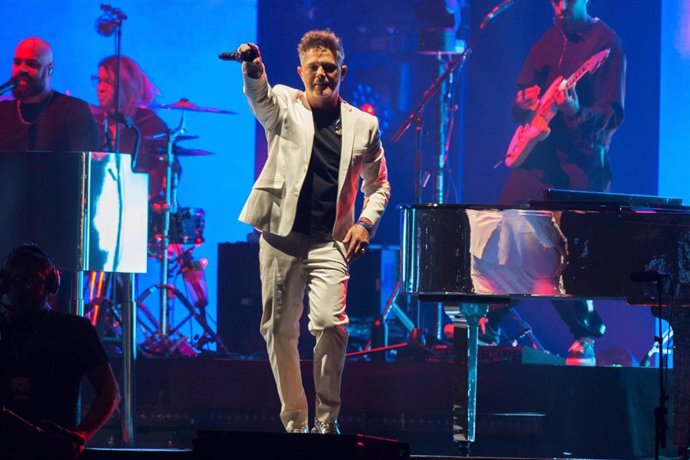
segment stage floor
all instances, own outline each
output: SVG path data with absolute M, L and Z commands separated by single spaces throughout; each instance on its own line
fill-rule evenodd
M 658 371 L 650 368 L 614 367 L 582 368 L 540 364 L 523 364 L 514 351 L 504 354 L 492 350 L 491 362 L 481 362 L 479 369 L 476 441 L 472 444 L 471 457 L 534 458 L 641 458 L 654 456 L 654 409 L 658 402 Z M 235 360 L 212 357 L 140 359 L 136 366 L 136 447 L 190 449 L 198 430 L 281 432 L 282 428 L 278 417 L 279 405 L 268 361 Z M 409 444 L 411 454 L 417 458 L 451 458 L 459 454 L 452 440 L 452 365 L 443 355 L 394 363 L 347 362 L 343 378 L 341 423 L 344 434 L 362 434 L 398 440 Z M 120 437 L 120 420 L 116 415 L 92 441 L 93 447 L 117 447 Z M 307 396 L 313 401 L 310 361 L 302 361 Z M 666 456 L 675 456 L 668 429 Z

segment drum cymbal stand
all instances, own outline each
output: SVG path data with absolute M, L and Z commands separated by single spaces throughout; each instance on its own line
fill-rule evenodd
M 204 330 L 203 336 L 199 339 L 199 343 L 216 342 L 219 351 L 227 351 L 222 341 L 207 323 L 205 313 L 200 314 L 195 311 L 195 306 L 186 299 L 185 295 L 176 288 L 170 281 L 170 258 L 169 253 L 171 249 L 171 216 L 177 212 L 177 189 L 179 177 L 177 173 L 173 171 L 175 162 L 174 153 L 174 147 L 176 139 L 186 132 L 185 123 L 185 111 L 182 109 L 179 125 L 174 129 L 169 131 L 165 162 L 166 168 L 163 202 L 160 207 L 162 219 L 160 246 L 160 284 L 152 286 L 143 292 L 136 301 L 139 308 L 156 328 L 156 334 L 146 340 L 144 345 L 157 353 L 167 355 L 177 352 L 186 355 L 197 354 L 189 347 L 184 345 L 186 339 L 179 334 L 180 327 L 189 320 L 194 319 Z M 159 322 L 152 321 L 152 316 L 141 302 L 157 288 L 159 292 Z M 176 297 L 187 309 L 189 314 L 178 326 L 171 327 L 171 319 L 173 315 L 173 301 Z M 190 258 L 189 254 L 185 252 L 177 256 L 178 263 L 182 263 L 184 257 Z M 181 336 L 172 340 L 173 336 Z
M 145 312 L 147 318 L 156 329 L 155 334 L 149 337 L 142 346 L 147 349 L 163 354 L 170 354 L 176 350 L 178 344 L 170 340 L 170 330 L 169 325 L 172 309 L 169 280 L 169 263 L 168 252 L 170 248 L 170 216 L 175 210 L 176 206 L 177 174 L 173 173 L 174 158 L 173 149 L 177 137 L 185 133 L 185 111 L 181 111 L 180 122 L 176 128 L 168 132 L 168 138 L 164 161 L 166 167 L 163 202 L 159 204 L 162 221 L 160 244 L 160 267 L 159 284 L 152 286 L 137 298 L 137 304 L 139 309 Z M 145 307 L 142 302 L 152 291 L 159 289 L 159 322 L 155 321 L 152 314 Z
M 170 217 L 172 212 L 174 212 L 177 205 L 176 194 L 178 174 L 173 174 L 173 167 L 174 161 L 173 152 L 173 148 L 176 138 L 185 132 L 185 111 L 182 110 L 179 125 L 169 133 L 165 161 L 166 169 L 164 193 L 164 201 L 162 207 L 162 214 L 163 218 L 162 225 L 160 281 L 161 285 L 159 293 L 160 295 L 160 336 L 167 339 L 169 332 L 169 314 L 171 311 L 167 289 L 169 274 L 169 262 L 168 253 L 170 245 Z

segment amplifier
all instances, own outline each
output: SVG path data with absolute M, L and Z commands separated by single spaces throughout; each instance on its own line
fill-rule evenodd
M 262 310 L 258 254 L 258 243 L 223 243 L 218 245 L 218 333 L 230 352 L 246 355 L 265 353 L 265 344 L 259 332 L 259 327 Z M 364 255 L 351 265 L 348 289 L 347 313 L 351 318 L 368 317 L 375 317 L 381 312 L 394 289 L 397 281 L 399 262 L 399 251 L 397 247 L 388 248 L 372 245 Z M 303 357 L 312 349 L 308 340 L 304 340 L 310 335 L 303 323 L 300 344 L 300 351 Z M 306 309 L 302 319 L 306 319 Z

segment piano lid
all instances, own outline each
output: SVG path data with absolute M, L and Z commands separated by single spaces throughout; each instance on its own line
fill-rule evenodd
M 586 203 L 603 203 L 625 205 L 634 207 L 643 206 L 653 208 L 679 208 L 683 207 L 682 198 L 656 196 L 652 195 L 634 194 L 622 194 L 561 189 L 545 189 L 543 194 L 545 202 L 572 203 L 578 205 L 582 205 Z M 541 202 L 536 201 L 531 203 L 538 206 Z

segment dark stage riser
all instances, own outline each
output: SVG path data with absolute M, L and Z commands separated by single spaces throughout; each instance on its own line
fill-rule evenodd
M 219 431 L 200 431 L 195 436 L 193 450 L 144 450 L 90 449 L 79 459 L 84 460 L 222 460 L 230 459 L 247 460 L 280 460 L 285 459 L 316 460 L 409 460 L 409 445 L 393 440 L 362 435 L 343 435 L 339 436 L 261 432 Z
M 472 454 L 482 456 L 624 458 L 653 456 L 654 410 L 658 402 L 658 375 L 656 369 L 620 367 L 583 368 L 547 365 L 516 364 L 516 353 L 509 353 L 504 356 L 512 362 L 482 362 L 479 369 L 476 442 L 472 446 Z M 136 415 L 137 447 L 190 447 L 197 430 L 281 432 L 282 427 L 278 417 L 279 403 L 268 361 L 204 358 L 171 358 L 167 359 L 140 359 L 137 364 Z M 450 363 L 441 360 L 389 363 L 347 362 L 343 378 L 343 407 L 340 419 L 344 433 L 379 436 L 409 443 L 412 455 L 456 455 L 457 451 L 451 440 L 452 368 Z M 94 446 L 111 446 L 119 437 L 119 421 L 115 417 L 92 442 Z M 305 361 L 302 369 L 306 391 L 312 403 L 311 362 Z M 674 455 L 669 431 L 667 455 Z M 494 352 L 486 355 L 496 359 L 501 354 Z

